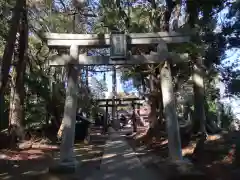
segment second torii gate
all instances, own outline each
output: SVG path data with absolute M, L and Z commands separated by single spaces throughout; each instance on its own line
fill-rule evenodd
M 113 108 L 116 107 L 114 108 L 120 107 L 133 106 L 134 104 L 134 109 L 136 104 L 138 108 L 143 104 L 139 102 L 139 101 L 143 100 L 140 98 L 115 98 L 113 103 L 113 99 L 97 99 L 96 101 L 98 102 L 98 106 L 101 107 L 105 107 L 105 113 L 104 128 L 106 132 L 107 124 L 108 126 L 107 121 L 108 115 L 109 109 L 108 109 L 109 107 Z M 118 123 L 120 123 L 119 120 Z
M 68 66 L 69 70 L 68 75 L 68 86 L 66 92 L 65 108 L 63 122 L 64 120 L 64 128 L 60 154 L 61 166 L 68 168 L 76 168 L 76 161 L 73 152 L 75 128 L 76 117 L 75 116 L 77 105 L 77 78 L 78 68 L 75 66 L 107 65 L 131 65 L 165 63 L 161 71 L 161 85 L 163 96 L 164 111 L 167 122 L 169 153 L 170 157 L 174 160 L 182 160 L 181 146 L 178 122 L 174 100 L 172 82 L 172 78 L 169 64 L 167 60 L 171 59 L 175 61 L 181 61 L 187 58 L 187 54 L 178 55 L 173 52 L 168 52 L 166 43 L 183 43 L 189 41 L 189 37 L 180 34 L 176 32 L 159 32 L 157 33 L 143 33 L 121 34 L 107 34 L 103 35 L 91 34 L 67 34 L 49 33 L 45 34 L 48 46 L 53 47 L 70 48 L 70 55 L 64 54 L 57 56 L 51 61 L 49 61 L 49 66 Z M 158 45 L 157 52 L 144 55 L 133 55 L 127 54 L 127 45 L 133 46 L 144 45 L 146 46 L 150 44 Z M 93 56 L 79 55 L 79 48 L 83 48 L 81 47 L 95 48 L 111 47 L 111 56 Z

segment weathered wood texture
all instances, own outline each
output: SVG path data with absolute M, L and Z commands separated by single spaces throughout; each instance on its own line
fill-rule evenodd
M 114 104 L 116 105 L 108 104 L 109 105 L 104 104 L 100 104 L 99 107 L 123 107 L 130 106 L 133 104 L 131 103 L 126 103 L 122 104 Z M 142 105 L 142 103 L 133 103 L 136 105 Z
M 168 143 L 169 155 L 172 160 L 182 160 L 182 156 L 181 143 L 179 129 L 178 119 L 176 110 L 174 92 L 173 93 L 172 77 L 170 68 L 170 64 L 166 61 L 164 65 L 162 68 L 160 73 L 161 79 L 161 85 L 163 101 L 165 120 L 166 118 L 166 128 L 168 135 Z
M 85 47 L 109 47 L 110 45 L 110 35 L 108 34 L 101 35 L 99 34 L 70 34 L 50 33 L 45 33 L 44 37 L 47 41 L 48 46 L 57 46 L 68 47 L 72 45 L 84 46 Z M 128 35 L 127 36 L 127 43 L 130 44 L 134 45 L 153 44 L 158 44 L 162 41 L 164 41 L 167 43 L 180 43 L 189 42 L 190 39 L 188 35 L 182 34 L 175 32 L 160 32 L 156 33 L 132 33 Z
M 68 67 L 68 84 L 66 90 L 66 96 L 64 109 L 63 124 L 63 135 L 61 144 L 60 149 L 60 158 L 61 164 L 75 166 L 77 161 L 75 160 L 73 145 L 74 147 L 75 129 L 76 120 L 77 104 L 77 94 L 78 90 L 77 86 L 78 68 L 70 65 Z M 71 46 L 70 50 L 70 54 L 73 59 L 77 59 L 79 51 L 78 50 L 78 46 Z
M 123 102 L 129 101 L 129 102 L 133 101 L 144 100 L 141 98 L 116 98 L 115 101 L 125 101 Z M 112 99 L 108 98 L 110 99 L 98 99 L 95 101 L 100 102 L 112 101 Z
M 64 66 L 68 64 L 81 65 L 89 66 L 96 65 L 124 65 L 145 64 L 155 64 L 163 62 L 167 59 L 172 59 L 175 63 L 179 62 L 186 61 L 188 57 L 188 54 L 186 53 L 178 55 L 175 53 L 169 53 L 165 52 L 165 53 L 158 54 L 144 55 L 134 55 L 130 56 L 125 60 L 120 60 L 114 61 L 110 59 L 110 56 L 91 56 L 79 55 L 78 61 L 73 61 L 71 57 L 72 56 L 66 55 L 52 57 L 54 58 L 48 62 L 50 66 Z
M 136 104 L 134 105 L 141 104 L 143 103 L 139 101 L 135 102 L 137 101 L 133 102 L 129 102 L 125 101 L 126 102 L 118 101 L 116 103 L 116 100 L 114 104 L 119 105 L 127 105 L 131 104 L 129 105 Z M 98 105 L 104 105 L 102 106 L 111 105 L 112 107 L 113 103 L 110 101 L 106 102 L 99 102 Z

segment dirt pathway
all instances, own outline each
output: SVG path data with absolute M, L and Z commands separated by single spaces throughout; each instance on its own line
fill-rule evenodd
M 32 149 L 19 152 L 7 150 L 0 151 L 0 179 L 13 180 L 33 180 L 31 179 L 38 180 L 66 180 L 84 179 L 95 170 L 99 169 L 103 152 L 104 145 L 107 138 L 108 137 L 100 134 L 101 130 L 96 128 L 91 135 L 91 142 L 87 144 L 83 143 L 76 143 L 75 148 L 77 159 L 80 163 L 77 173 L 70 175 L 57 175 L 48 173 L 48 168 L 54 164 L 54 157 L 57 157 L 58 151 L 36 149 Z

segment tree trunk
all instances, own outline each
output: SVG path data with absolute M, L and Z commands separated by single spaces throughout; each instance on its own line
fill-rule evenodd
M 45 119 L 46 125 L 49 125 L 49 121 L 51 116 L 49 111 L 47 110 L 49 109 L 48 106 L 48 105 L 45 106 L 46 114 Z
M 8 36 L 7 42 L 4 50 L 4 54 L 3 54 L 0 78 L 0 98 L 2 99 L 8 80 L 8 77 L 13 55 L 14 47 L 16 39 L 16 35 L 17 33 L 20 20 L 21 14 L 25 0 L 17 0 L 16 3 L 15 7 L 13 11 L 13 15 L 12 17 L 10 26 Z
M 204 86 L 203 68 L 202 59 L 198 58 L 197 58 L 194 63 L 192 68 L 193 74 L 193 82 L 194 100 L 194 129 L 195 133 L 199 132 L 199 131 L 204 134 L 206 133 L 206 122 L 205 107 L 204 103 L 205 99 Z
M 4 113 L 5 105 L 5 100 L 3 95 L 1 98 L 0 96 L 0 130 L 4 129 L 3 128 L 3 123 L 5 112 Z
M 156 129 L 158 124 L 157 117 L 157 113 L 156 108 L 157 110 L 156 98 L 152 95 L 150 95 L 149 102 L 150 100 L 149 104 L 150 102 L 150 110 L 151 110 L 148 117 L 150 122 L 150 128 L 152 129 Z
M 5 109 L 6 109 L 5 101 L 5 97 L 3 95 L 3 98 L 0 98 L 0 130 L 4 129 L 6 126 L 5 127 L 5 122 L 7 122 L 6 113 Z
M 51 124 L 55 126 L 57 128 L 59 128 L 61 123 L 61 117 L 62 113 L 61 115 L 60 110 L 61 108 L 61 113 L 62 111 L 62 104 L 61 107 L 57 106 L 59 107 L 56 107 L 56 104 L 60 104 L 60 102 L 55 100 L 51 101 L 50 101 L 48 105 L 49 107 L 49 111 L 53 114 L 53 118 L 51 118 Z
M 20 26 L 20 30 L 19 47 L 16 68 L 13 68 L 12 82 L 11 91 L 11 100 L 10 104 L 9 123 L 10 127 L 16 127 L 11 130 L 11 133 L 16 134 L 21 141 L 24 137 L 24 133 L 22 125 L 24 118 L 24 100 L 25 94 L 24 81 L 24 77 L 26 66 L 26 57 L 27 57 L 26 53 L 28 41 L 28 25 L 27 16 L 26 1 L 24 4 L 24 10 L 22 14 L 21 22 Z M 14 69 L 16 69 L 15 71 L 14 73 Z
M 167 6 L 164 16 L 164 29 L 165 31 L 169 31 L 169 23 L 174 7 L 175 9 L 176 4 L 176 0 L 166 0 L 166 6 Z
M 222 105 L 219 100 L 220 99 L 219 96 L 216 100 L 216 104 L 217 116 L 217 127 L 220 128 L 221 128 L 222 116 L 222 108 L 223 110 Z
M 194 125 L 193 129 L 195 133 L 201 131 L 202 133 L 206 133 L 205 123 L 206 121 L 205 111 L 204 104 L 205 99 L 204 95 L 204 91 L 203 70 L 203 63 L 201 57 L 198 56 L 200 55 L 193 52 L 192 52 L 190 56 L 191 56 L 192 68 L 193 88 L 194 96 Z M 198 7 L 197 1 L 186 0 L 187 10 L 187 12 L 189 16 L 188 19 L 188 23 L 192 29 L 194 29 L 196 24 L 196 22 L 198 19 L 199 8 Z M 192 36 L 192 41 L 195 42 L 194 37 L 198 35 L 196 34 Z
M 154 78 L 155 73 L 154 73 L 150 75 L 150 91 L 153 95 L 150 96 L 149 101 L 150 99 L 149 105 L 150 103 L 150 109 L 151 109 L 150 113 L 148 117 L 149 118 L 150 126 L 148 134 L 151 136 L 154 134 L 156 134 L 158 132 L 159 124 L 160 124 L 157 117 L 157 110 L 159 104 L 159 109 L 160 111 L 163 110 L 162 97 L 161 95 L 159 98 L 159 102 L 158 99 L 155 97 L 157 97 L 155 93 L 158 93 L 153 91 L 156 89 L 160 89 L 160 94 L 161 92 L 161 87 L 159 88 L 157 88 L 154 82 Z M 153 32 L 158 32 L 160 29 L 161 31 L 160 22 L 161 16 L 157 16 L 152 21 Z M 152 9 L 157 10 L 157 5 L 155 0 L 151 0 L 151 5 Z M 161 117 L 162 112 L 160 112 L 159 111 L 160 119 L 161 121 L 163 117 L 162 115 Z M 170 17 L 167 20 L 165 17 L 165 20 L 168 24 Z M 169 0 L 165 2 L 168 3 L 169 5 Z M 155 66 L 152 66 L 152 70 L 154 67 Z M 171 11 L 170 9 L 170 15 L 171 13 L 172 9 Z M 169 6 L 166 7 L 169 8 Z
M 61 119 L 62 115 L 60 112 L 60 111 L 59 107 L 53 106 L 54 104 L 58 104 L 56 98 L 55 100 L 55 95 L 53 100 L 55 101 L 51 101 L 54 103 L 52 103 L 53 105 L 51 106 L 53 110 L 54 118 L 51 123 L 54 125 L 55 125 L 56 129 L 58 129 L 57 134 L 57 138 L 60 140 L 62 137 L 64 124 L 63 124 L 64 122 L 62 117 Z
M 148 103 L 150 107 L 150 112 L 148 116 L 149 124 L 150 122 L 148 133 L 147 131 L 147 135 L 151 137 L 157 135 L 158 129 L 159 125 L 158 127 L 157 110 L 157 106 L 156 91 L 153 90 L 157 89 L 154 82 L 154 77 L 152 76 L 155 76 L 151 74 L 149 80 L 150 88 L 150 92 L 149 101 Z
M 160 78 L 155 75 L 155 73 L 150 75 L 149 82 L 150 96 L 149 94 L 148 104 L 150 108 L 150 111 L 148 115 L 149 124 L 149 128 L 147 134 L 148 137 L 158 136 L 160 131 L 160 122 L 163 118 L 163 112 L 162 95 L 158 96 L 159 94 L 159 90 L 161 94 L 161 87 L 158 87 L 156 86 L 160 84 Z M 159 112 L 157 112 L 157 109 L 159 109 Z M 152 69 L 154 68 L 153 66 Z M 158 91 L 156 91 L 157 89 Z M 157 118 L 158 117 L 160 118 Z
M 57 130 L 60 126 L 61 122 L 61 115 L 63 114 L 59 113 L 63 111 L 63 104 L 61 103 L 60 102 L 58 98 L 58 93 L 56 83 L 58 81 L 57 76 L 58 73 L 56 72 L 57 68 L 56 67 L 52 67 L 50 71 L 50 77 L 51 75 L 50 84 L 50 91 L 49 104 L 48 102 L 49 109 L 52 113 L 54 117 L 51 122 L 51 124 L 55 126 Z M 61 76 L 59 76 L 59 80 L 60 79 L 64 81 L 61 74 Z M 60 72 L 63 74 L 63 71 Z M 57 105 L 59 106 L 56 106 Z
M 15 7 L 13 11 L 13 15 L 11 20 L 10 25 L 7 42 L 5 46 L 4 53 L 2 59 L 1 69 L 0 74 L 0 93 L 1 105 L 5 104 L 4 103 L 4 92 L 7 85 L 9 72 L 12 60 L 13 52 L 16 39 L 17 30 L 19 23 L 20 19 L 21 9 L 22 9 L 24 0 L 17 0 L 16 3 Z M 4 112 L 4 107 L 1 106 L 0 110 L 1 110 L 0 114 L 1 118 L 1 121 L 6 117 L 3 112 Z M 5 124 L 3 123 L 1 122 L 1 124 Z

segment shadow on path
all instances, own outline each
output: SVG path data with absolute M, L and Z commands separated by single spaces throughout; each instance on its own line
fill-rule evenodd
M 97 172 L 90 178 L 86 180 L 141 180 L 145 180 L 149 179 L 154 180 L 161 180 L 161 177 L 157 176 L 157 174 L 149 169 L 145 168 L 137 157 L 133 150 L 128 144 L 123 136 L 122 135 L 126 132 L 117 132 L 110 128 L 110 136 L 105 146 L 104 153 L 102 158 L 102 162 L 100 167 L 100 171 Z
M 48 168 L 52 166 L 55 162 L 55 161 L 59 159 L 59 152 L 48 152 L 48 155 L 46 155 L 46 151 L 42 157 L 40 158 L 24 160 L 0 160 L 0 166 L 1 164 L 0 173 L 0 179 L 7 180 L 66 180 L 75 180 L 79 179 L 83 180 L 94 174 L 94 171 L 100 170 L 101 159 L 106 141 L 108 137 L 98 133 L 91 136 L 91 142 L 88 144 L 84 144 L 83 142 L 75 144 L 75 151 L 77 160 L 80 162 L 77 172 L 75 174 L 67 175 L 57 175 L 48 173 Z

